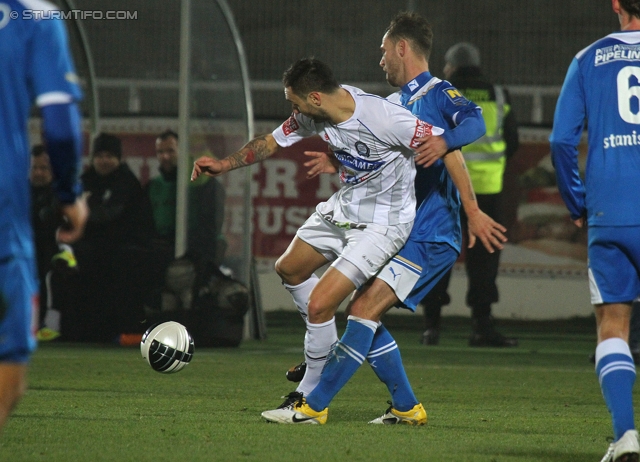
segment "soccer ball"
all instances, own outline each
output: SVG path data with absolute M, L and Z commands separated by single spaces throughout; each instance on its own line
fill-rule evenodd
M 172 373 L 177 372 L 184 368 L 192 359 L 194 350 L 194 343 L 191 336 L 183 324 L 172 321 L 154 324 L 144 334 L 141 341 L 141 352 L 142 356 L 154 370 L 163 373 Z

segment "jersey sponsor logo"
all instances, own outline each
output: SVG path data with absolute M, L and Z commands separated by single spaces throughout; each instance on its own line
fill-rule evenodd
M 442 90 L 443 92 L 452 103 L 456 105 L 464 105 L 468 104 L 468 100 L 459 90 L 454 87 L 448 87 Z
M 595 51 L 594 66 L 598 66 L 617 61 L 640 61 L 640 45 L 624 44 L 616 44 L 616 45 L 600 48 Z
M 370 155 L 370 148 L 364 143 L 360 141 L 355 142 L 355 147 L 358 154 L 363 157 L 369 157 Z
M 341 150 L 337 150 L 333 152 L 335 156 L 339 161 L 339 162 L 348 168 L 358 171 L 374 171 L 379 169 L 385 163 L 382 161 L 372 161 L 364 159 L 357 158 L 346 152 Z
M 424 137 L 432 134 L 432 130 L 433 126 L 430 124 L 420 120 L 418 120 L 416 126 L 415 132 L 413 137 L 410 143 L 410 148 L 417 148 L 421 144 L 418 140 L 418 138 Z
M 297 130 L 298 130 L 299 126 L 294 116 L 292 115 L 291 114 L 290 118 L 285 121 L 282 126 L 283 132 L 285 136 L 289 135 Z

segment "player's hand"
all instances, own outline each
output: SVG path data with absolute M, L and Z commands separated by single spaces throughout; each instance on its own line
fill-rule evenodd
M 585 218 L 583 217 L 581 217 L 573 221 L 573 223 L 579 228 L 583 228 L 585 223 Z
M 338 170 L 336 166 L 333 162 L 334 158 L 327 153 L 314 151 L 304 151 L 305 155 L 312 159 L 304 163 L 304 166 L 310 168 L 307 172 L 307 179 L 311 179 L 320 174 L 325 173 L 337 173 Z
M 207 176 L 214 177 L 226 172 L 221 161 L 208 156 L 202 156 L 195 161 L 191 176 L 191 181 L 195 181 L 199 176 L 203 174 Z
M 62 206 L 61 209 L 62 214 L 65 220 L 65 224 L 59 228 L 56 233 L 56 238 L 58 242 L 69 244 L 75 242 L 82 236 L 89 213 L 89 209 L 87 203 L 87 195 L 79 196 L 73 204 L 67 204 Z
M 469 243 L 468 248 L 472 248 L 476 244 L 476 239 L 480 239 L 486 250 L 490 253 L 494 253 L 496 249 L 500 250 L 504 248 L 503 243 L 507 241 L 506 236 L 502 233 L 506 232 L 506 228 L 502 225 L 496 222 L 485 213 L 479 210 L 471 215 L 467 214 L 468 221 Z
M 415 151 L 416 153 L 415 160 L 416 164 L 425 167 L 425 168 L 431 166 L 438 159 L 444 156 L 448 152 L 448 147 L 444 139 L 440 136 L 427 135 L 416 140 L 421 143 Z

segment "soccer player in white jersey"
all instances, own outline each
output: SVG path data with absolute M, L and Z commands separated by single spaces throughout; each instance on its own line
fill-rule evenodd
M 369 362 L 376 375 L 387 387 L 391 396 L 391 406 L 384 415 L 369 422 L 376 424 L 395 424 L 424 425 L 427 421 L 426 411 L 413 392 L 403 366 L 398 346 L 390 333 L 380 321 L 383 314 L 394 305 L 414 311 L 417 305 L 455 262 L 459 255 L 462 240 L 459 213 L 461 201 L 469 218 L 469 240 L 472 247 L 478 237 L 489 252 L 502 247 L 504 228 L 479 209 L 461 151 L 446 152 L 473 142 L 485 134 L 485 125 L 478 106 L 466 99 L 449 83 L 430 75 L 428 63 L 432 40 L 432 30 L 426 19 L 415 13 L 400 13 L 392 21 L 383 38 L 381 49 L 383 55 L 380 63 L 391 85 L 401 87 L 401 91 L 387 98 L 401 103 L 422 119 L 446 128 L 442 135 L 429 137 L 423 144 L 429 146 L 419 162 L 429 167 L 419 169 L 416 187 L 423 199 L 418 209 L 411 233 L 403 249 L 386 264 L 375 277 L 358 290 L 348 307 L 349 316 L 345 332 L 329 357 L 317 387 L 293 404 L 264 412 L 263 417 L 269 421 L 288 424 L 324 424 L 327 419 L 329 403 L 365 360 Z M 315 158 L 304 165 L 311 167 L 309 175 L 334 172 L 333 165 L 324 153 L 307 153 Z
M 614 438 L 602 462 L 638 461 L 640 450 L 633 412 L 632 390 L 636 375 L 634 364 L 628 344 L 631 303 L 640 293 L 640 196 L 637 189 L 640 176 L 640 110 L 638 97 L 640 86 L 640 0 L 612 0 L 613 11 L 619 16 L 621 31 L 607 35 L 579 52 L 571 62 L 557 103 L 550 141 L 559 190 L 577 227 L 589 226 L 588 259 L 591 301 L 595 308 L 597 327 L 596 370 L 603 396 L 612 418 Z M 585 124 L 588 120 L 588 154 L 584 182 L 578 170 L 578 146 Z
M 415 195 L 413 182 L 415 177 L 414 150 L 419 149 L 420 139 L 426 135 L 442 133 L 442 129 L 423 123 L 403 107 L 353 87 L 339 85 L 327 65 L 315 59 L 301 59 L 284 73 L 285 98 L 292 103 L 293 115 L 271 134 L 258 137 L 222 161 L 203 156 L 194 162 L 192 180 L 203 173 L 212 176 L 261 161 L 307 136 L 320 135 L 335 153 L 340 162 L 341 187 L 329 200 L 318 205 L 316 211 L 298 231 L 289 247 L 276 263 L 276 270 L 306 322 L 307 330 L 304 343 L 308 369 L 316 369 L 315 383 L 308 383 L 308 392 L 314 388 L 327 355 L 337 339 L 334 315 L 340 303 L 358 287 L 375 274 L 382 265 L 402 247 L 410 232 L 415 214 Z M 320 279 L 313 273 L 328 262 L 333 262 Z
M 27 366 L 31 354 L 36 347 L 35 332 L 38 326 L 38 304 L 33 235 L 30 212 L 30 188 L 28 178 L 30 155 L 28 136 L 26 128 L 31 107 L 34 102 L 39 106 L 43 121 L 43 133 L 54 176 L 53 187 L 62 206 L 61 210 L 69 225 L 57 232 L 60 242 L 72 242 L 81 236 L 88 213 L 86 202 L 79 197 L 80 185 L 77 180 L 80 167 L 81 139 L 80 115 L 76 103 L 81 95 L 68 47 L 65 29 L 61 20 L 22 20 L 22 12 L 26 9 L 53 10 L 55 5 L 39 0 L 4 0 L 0 5 L 0 133 L 0 430 L 25 391 Z

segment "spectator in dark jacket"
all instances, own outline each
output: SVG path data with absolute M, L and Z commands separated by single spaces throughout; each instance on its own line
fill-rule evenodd
M 150 207 L 139 180 L 122 160 L 122 147 L 120 139 L 113 135 L 102 133 L 93 141 L 91 165 L 81 177 L 87 195 L 90 212 L 84 236 L 75 246 L 80 275 L 80 289 L 83 293 L 78 308 L 75 330 L 79 340 L 102 341 L 113 341 L 122 333 L 135 333 L 142 328 L 143 315 L 142 304 L 143 291 L 141 281 L 144 275 L 152 230 L 152 221 Z

